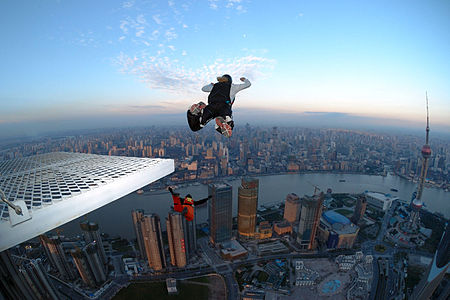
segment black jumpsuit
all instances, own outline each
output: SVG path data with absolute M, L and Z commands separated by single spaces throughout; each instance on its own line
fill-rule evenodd
M 227 116 L 231 117 L 232 115 L 230 96 L 231 83 L 225 82 L 219 82 L 215 83 L 208 97 L 208 105 L 204 108 L 200 123 L 205 126 L 212 119 L 220 116 L 225 119 Z M 232 127 L 234 125 L 230 124 Z

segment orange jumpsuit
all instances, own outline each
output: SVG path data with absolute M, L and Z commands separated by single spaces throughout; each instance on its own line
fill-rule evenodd
M 192 198 L 187 196 L 183 199 L 181 199 L 178 193 L 174 193 L 172 189 L 168 189 L 171 193 L 173 199 L 174 205 L 174 210 L 177 212 L 183 212 L 184 208 L 187 208 L 187 212 L 184 215 L 187 221 L 192 221 L 194 218 L 194 207 L 195 205 L 199 205 L 207 201 L 211 196 L 207 197 L 209 198 L 202 199 L 198 201 L 193 201 L 193 199 Z

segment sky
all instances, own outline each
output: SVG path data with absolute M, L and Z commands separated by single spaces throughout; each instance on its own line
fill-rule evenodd
M 286 114 L 299 118 L 316 116 L 317 122 L 326 117 L 332 120 L 336 116 L 335 126 L 352 119 L 355 126 L 366 121 L 367 126 L 387 125 L 423 128 L 425 119 L 425 91 L 429 96 L 431 125 L 450 133 L 450 0 L 413 1 L 301 1 L 229 0 L 176 1 L 46 0 L 39 1 L 3 0 L 0 4 L 0 102 L 1 106 L 0 136 L 29 135 L 44 130 L 74 127 L 101 127 L 106 124 L 123 124 L 164 122 L 164 116 L 177 115 L 183 123 L 184 113 L 190 104 L 207 99 L 207 94 L 200 90 L 203 85 L 213 82 L 218 75 L 231 74 L 237 83 L 240 76 L 248 77 L 253 86 L 237 94 L 234 107 L 235 115 L 241 110 L 240 120 L 251 120 L 255 114 L 265 114 L 274 123 L 281 122 Z

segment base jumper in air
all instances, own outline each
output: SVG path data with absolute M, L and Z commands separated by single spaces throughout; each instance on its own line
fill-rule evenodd
M 209 121 L 215 118 L 216 123 L 215 128 L 218 132 L 227 137 L 231 137 L 234 124 L 232 117 L 232 111 L 231 109 L 235 99 L 236 93 L 251 86 L 251 84 L 249 80 L 243 77 L 239 79 L 244 83 L 240 84 L 233 84 L 231 76 L 227 74 L 220 77 L 217 77 L 218 83 L 211 83 L 203 87 L 201 91 L 209 92 L 208 101 L 208 105 L 202 102 L 193 104 L 187 112 L 187 117 L 189 125 L 192 131 L 197 131 L 204 127 Z
M 176 212 L 180 212 L 186 219 L 188 221 L 192 221 L 194 218 L 194 208 L 196 205 L 200 205 L 204 203 L 212 197 L 211 195 L 206 198 L 197 201 L 193 201 L 192 196 L 189 194 L 186 195 L 185 198 L 180 198 L 180 194 L 173 191 L 172 187 L 168 187 L 168 189 L 172 196 L 174 204 L 174 209 Z

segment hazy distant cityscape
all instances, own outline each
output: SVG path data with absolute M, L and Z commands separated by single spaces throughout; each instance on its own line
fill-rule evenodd
M 421 159 L 418 154 L 424 141 L 422 136 L 390 135 L 340 129 L 313 129 L 289 127 L 283 128 L 272 127 L 268 128 L 247 125 L 236 128 L 233 139 L 228 140 L 212 131 L 204 131 L 199 134 L 194 134 L 183 127 L 160 127 L 99 130 L 73 134 L 69 136 L 50 136 L 22 143 L 4 145 L 0 152 L 0 159 L 4 160 L 57 151 L 63 151 L 121 156 L 174 158 L 176 162 L 176 171 L 169 179 L 174 182 L 197 181 L 205 181 L 224 176 L 243 176 L 253 174 L 278 174 L 288 172 L 334 172 L 384 175 L 390 171 L 415 182 L 420 174 Z M 432 143 L 433 152 L 428 164 L 427 185 L 449 190 L 450 186 L 450 141 L 433 138 Z

